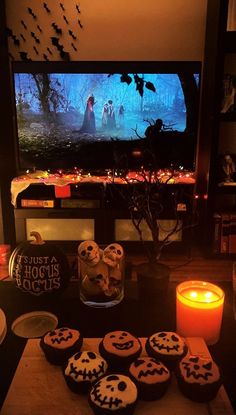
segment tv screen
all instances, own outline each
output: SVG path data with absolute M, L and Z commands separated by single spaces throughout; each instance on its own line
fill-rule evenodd
M 52 62 L 17 62 L 13 67 L 19 169 L 51 169 L 51 170 L 80 168 L 92 171 L 114 168 L 133 168 L 155 161 L 157 167 L 163 168 L 173 166 L 177 168 L 194 169 L 196 146 L 201 64 L 197 62 L 66 62 L 59 63 Z

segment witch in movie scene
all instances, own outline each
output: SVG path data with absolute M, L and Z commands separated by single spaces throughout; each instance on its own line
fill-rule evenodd
M 95 99 L 92 93 L 88 98 L 87 101 L 84 117 L 82 126 L 80 130 L 80 132 L 85 133 L 96 133 L 95 118 L 95 116 L 93 108 L 95 104 Z

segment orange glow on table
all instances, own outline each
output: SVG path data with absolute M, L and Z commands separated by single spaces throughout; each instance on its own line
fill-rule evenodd
M 187 281 L 178 285 L 176 291 L 176 330 L 178 334 L 184 337 L 203 337 L 207 344 L 215 344 L 219 338 L 221 326 L 224 301 L 224 293 L 219 286 L 203 281 Z

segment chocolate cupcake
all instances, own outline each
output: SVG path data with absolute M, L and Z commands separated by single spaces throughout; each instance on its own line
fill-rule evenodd
M 173 332 L 157 332 L 149 337 L 146 342 L 145 347 L 148 355 L 162 361 L 169 369 L 173 370 L 176 364 L 182 357 L 186 355 L 188 348 L 186 344 L 184 339 L 180 337 L 177 333 Z
M 89 394 L 89 403 L 95 415 L 108 415 L 112 414 L 127 415 L 132 415 L 134 411 L 136 405 L 138 393 L 137 388 L 133 381 L 127 376 L 120 374 L 111 374 L 102 378 L 92 386 L 91 390 Z
M 166 392 L 170 383 L 171 376 L 169 371 L 165 365 L 161 362 L 154 358 L 145 356 L 141 356 L 131 363 L 129 370 L 129 375 L 136 385 L 138 390 L 138 397 L 143 400 L 148 400 L 148 401 L 160 399 Z
M 40 345 L 46 357 L 49 362 L 56 365 L 60 365 L 64 362 L 72 355 L 76 352 L 80 350 L 81 346 L 82 346 L 83 340 L 81 333 L 77 330 L 66 327 L 62 327 L 48 332 L 42 337 L 40 341 Z
M 187 355 L 180 361 L 176 368 L 176 376 L 178 385 L 182 393 L 188 398 L 194 401 L 199 402 L 206 402 L 212 400 L 216 396 L 219 389 L 222 383 L 220 371 L 217 365 L 213 360 L 209 359 L 205 359 L 199 356 Z
M 105 358 L 109 365 L 110 370 L 111 369 L 120 371 L 121 367 L 122 369 L 127 366 L 141 354 L 142 348 L 141 343 L 139 339 L 129 332 L 125 331 L 114 331 L 106 334 L 102 340 L 99 345 L 99 351 L 101 355 Z
M 97 381 L 98 379 L 106 374 L 108 366 L 105 360 L 98 354 L 92 351 L 83 351 L 77 353 L 70 357 L 64 366 L 63 371 L 64 377 L 68 386 L 73 392 L 78 393 L 83 392 L 81 393 L 87 392 L 90 388 L 93 382 Z

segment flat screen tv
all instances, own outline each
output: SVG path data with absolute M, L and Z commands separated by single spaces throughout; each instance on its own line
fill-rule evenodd
M 158 168 L 174 167 L 194 170 L 195 157 L 197 144 L 201 62 L 107 62 L 13 62 L 13 72 L 16 119 L 16 129 L 19 170 L 34 169 L 49 169 L 53 171 L 61 169 L 71 170 L 75 167 L 91 171 L 102 171 L 115 168 L 130 169 L 155 162 Z

